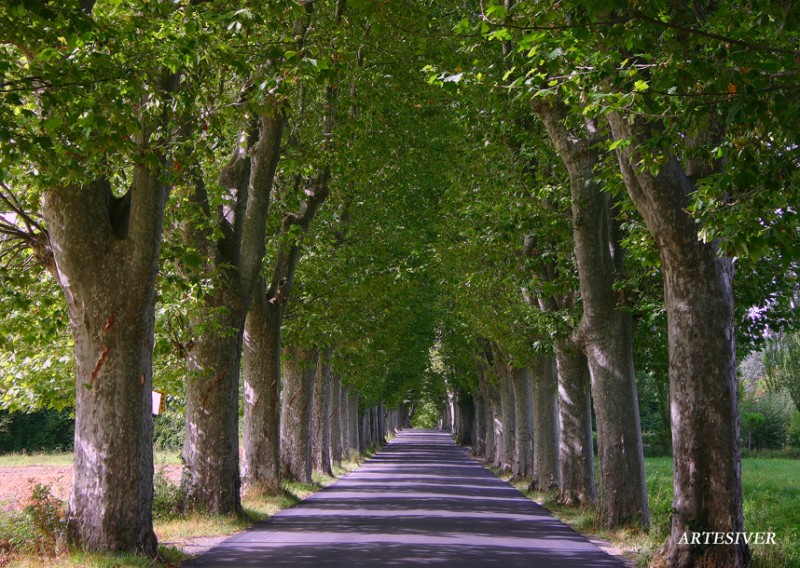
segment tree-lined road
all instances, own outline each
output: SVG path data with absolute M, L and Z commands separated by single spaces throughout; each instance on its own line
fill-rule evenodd
M 294 507 L 283 511 L 249 530 L 232 537 L 191 563 L 192 567 L 216 566 L 318 568 L 332 567 L 441 565 L 460 568 L 500 566 L 504 568 L 595 567 L 623 568 L 624 562 L 605 553 L 509 485 L 496 477 L 454 444 L 446 432 L 412 430 L 401 432 L 396 439 L 361 468 Z

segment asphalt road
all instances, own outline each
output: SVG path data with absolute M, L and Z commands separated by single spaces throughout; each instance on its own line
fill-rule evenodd
M 624 562 L 604 552 L 487 470 L 453 443 L 448 434 L 435 431 L 411 430 L 402 432 L 371 460 L 355 471 L 297 505 L 221 543 L 185 566 L 327 568 L 437 566 L 460 568 L 486 567 L 565 568 L 624 568 Z

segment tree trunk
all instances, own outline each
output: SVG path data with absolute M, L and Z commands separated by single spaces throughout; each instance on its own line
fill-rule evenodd
M 283 374 L 284 382 L 282 395 L 281 432 L 280 449 L 281 450 L 282 477 L 308 484 L 312 482 L 311 430 L 313 409 L 313 390 L 317 369 L 318 350 L 292 346 L 286 348 L 283 363 Z
M 512 467 L 514 456 L 515 428 L 514 404 L 514 396 L 510 370 L 506 356 L 497 347 L 494 360 L 494 367 L 498 382 L 500 408 L 499 427 L 500 434 L 499 441 L 499 459 L 497 465 L 501 471 L 510 471 Z
M 209 223 L 189 223 L 184 238 L 207 257 L 205 269 L 218 275 L 219 283 L 204 299 L 204 306 L 199 316 L 193 319 L 194 346 L 187 350 L 188 369 L 186 408 L 186 429 L 183 454 L 184 466 L 182 485 L 186 494 L 185 507 L 215 514 L 241 513 L 239 464 L 238 401 L 242 339 L 246 317 L 251 303 L 264 257 L 266 220 L 275 172 L 279 159 L 284 118 L 280 112 L 258 117 L 248 129 L 245 145 L 237 145 L 230 160 L 221 170 L 219 184 L 228 189 L 233 199 L 214 216 L 205 188 L 199 180 L 195 188 L 194 201 Z M 218 226 L 222 236 L 215 238 L 212 226 Z
M 186 492 L 186 508 L 191 509 L 202 509 L 214 514 L 241 513 L 239 461 L 238 411 L 239 367 L 242 342 L 242 330 L 234 328 L 228 318 L 223 315 L 215 330 L 200 335 L 189 355 L 189 376 L 187 381 L 186 434 L 183 452 L 184 468 L 182 484 Z M 204 318 L 207 323 L 211 316 Z
M 351 386 L 342 384 L 341 389 L 341 405 L 340 409 L 341 415 L 341 428 L 340 432 L 341 438 L 341 450 L 343 459 L 350 459 L 351 454 L 354 450 L 352 443 L 351 424 L 350 414 L 351 412 L 350 406 L 351 402 Z
M 534 456 L 534 474 L 531 484 L 531 488 L 541 491 L 548 491 L 559 487 L 560 476 L 558 456 L 559 440 L 558 417 L 558 387 L 553 358 L 549 356 L 538 356 L 532 365 L 533 387 L 534 438 L 533 446 Z
M 668 319 L 670 392 L 674 473 L 674 496 L 670 538 L 654 559 L 657 565 L 680 567 L 699 566 L 722 566 L 741 567 L 749 564 L 751 550 L 744 543 L 703 546 L 679 544 L 685 534 L 695 532 L 735 533 L 743 531 L 741 472 L 733 321 L 732 260 L 719 254 L 717 242 L 705 242 L 699 238 L 697 224 L 687 212 L 690 196 L 695 188 L 691 177 L 667 148 L 659 153 L 666 160 L 657 174 L 636 167 L 641 157 L 637 148 L 646 146 L 650 132 L 636 123 L 631 124 L 622 116 L 613 113 L 609 118 L 615 140 L 632 140 L 631 146 L 618 149 L 619 163 L 628 192 L 658 244 L 664 275 L 665 301 Z
M 457 444 L 471 447 L 474 443 L 474 430 L 475 412 L 473 398 L 464 393 L 458 393 L 456 406 L 457 410 Z
M 359 453 L 362 451 L 362 443 L 359 431 L 359 400 L 360 396 L 358 392 L 351 388 L 350 390 L 348 406 L 349 412 L 349 424 L 350 442 L 349 444 L 352 452 Z
M 330 363 L 330 350 L 325 350 L 320 353 L 314 385 L 313 393 L 312 436 L 312 468 L 326 475 L 333 476 L 331 455 L 331 431 L 330 427 L 331 387 L 332 375 Z
M 528 369 L 524 368 L 512 368 L 511 375 L 515 408 L 514 414 L 515 421 L 514 457 L 512 471 L 512 479 L 517 480 L 533 477 L 533 454 L 533 423 L 534 417 L 532 405 L 531 376 Z
M 488 462 L 494 462 L 497 451 L 497 440 L 495 428 L 496 398 L 496 387 L 490 383 L 490 377 L 488 374 L 488 370 L 485 364 L 479 362 L 478 369 L 479 387 L 484 404 L 484 459 Z
M 335 465 L 340 466 L 342 461 L 343 450 L 342 439 L 342 409 L 341 374 L 337 373 L 332 375 L 331 394 L 331 401 L 329 417 L 330 425 L 331 455 L 332 460 Z
M 76 411 L 73 477 L 67 516 L 68 540 L 89 550 L 138 552 L 153 556 L 158 548 L 152 524 L 153 470 L 151 396 L 154 331 L 154 287 L 164 208 L 168 189 L 157 181 L 157 176 L 140 166 L 135 166 L 131 190 L 124 198 L 115 198 L 106 179 L 81 187 L 69 187 L 44 193 L 43 210 L 55 263 L 54 271 L 66 299 L 76 361 Z
M 561 479 L 561 489 L 559 501 L 564 505 L 587 507 L 594 503 L 595 497 L 594 464 L 591 417 L 590 379 L 586 357 L 571 340 L 563 339 L 556 341 L 555 348 L 558 373 L 559 408 L 559 418 L 561 433 L 559 448 L 559 460 Z
M 473 451 L 474 455 L 482 457 L 486 455 L 486 406 L 480 385 L 473 398 L 475 411 L 474 422 L 474 430 Z
M 625 311 L 624 299 L 613 287 L 622 276 L 623 254 L 611 210 L 610 197 L 603 192 L 595 180 L 594 167 L 601 162 L 597 145 L 601 138 L 592 123 L 587 121 L 587 136 L 582 137 L 566 130 L 564 123 L 567 110 L 558 103 L 549 103 L 540 98 L 533 104 L 569 174 L 572 194 L 574 249 L 579 275 L 581 295 L 584 312 L 577 339 L 586 354 L 590 371 L 598 433 L 598 455 L 600 467 L 598 509 L 606 526 L 613 527 L 631 524 L 650 525 L 645 479 L 643 450 L 632 351 L 632 327 L 630 314 Z
M 267 302 L 265 284 L 262 277 L 256 291 L 245 325 L 243 364 L 244 376 L 244 444 L 243 479 L 246 484 L 271 493 L 277 492 L 280 487 L 280 356 L 280 323 L 277 306 Z

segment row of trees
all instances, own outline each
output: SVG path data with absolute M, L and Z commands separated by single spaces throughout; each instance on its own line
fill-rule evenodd
M 72 407 L 75 412 L 74 476 L 67 517 L 70 541 L 87 549 L 157 552 L 152 525 L 153 471 L 151 389 L 166 389 L 186 410 L 182 487 L 186 508 L 216 514 L 241 512 L 241 483 L 274 491 L 285 476 L 309 482 L 312 467 L 326 472 L 347 450 L 377 444 L 400 417 L 399 410 L 383 413 L 382 401 L 397 408 L 421 382 L 433 325 L 425 316 L 431 285 L 415 272 L 422 261 L 405 238 L 422 224 L 417 215 L 435 201 L 424 194 L 436 184 L 435 162 L 417 168 L 412 161 L 444 137 L 420 137 L 407 128 L 419 94 L 408 91 L 410 66 L 387 72 L 381 60 L 425 53 L 425 38 L 400 43 L 387 52 L 383 39 L 398 22 L 414 21 L 415 15 L 337 2 L 102 2 L 16 3 L 2 8 L 2 219 L 5 295 L 4 401 L 7 408 Z M 244 459 L 239 465 L 239 417 L 244 410 Z M 375 183 L 392 186 L 373 199 Z M 66 303 L 57 301 L 56 284 Z
M 70 506 L 70 534 L 88 548 L 155 551 L 149 502 L 152 496 L 151 387 L 165 389 L 185 407 L 184 480 L 187 506 L 223 514 L 240 510 L 240 481 L 273 489 L 282 473 L 306 479 L 310 462 L 323 471 L 345 443 L 342 434 L 357 406 L 380 440 L 385 406 L 396 423 L 425 400 L 460 409 L 444 415 L 489 458 L 542 488 L 558 487 L 564 503 L 597 507 L 607 526 L 648 525 L 638 388 L 653 391 L 671 428 L 676 474 L 672 533 L 655 562 L 673 566 L 747 564 L 747 545 L 688 547 L 677 544 L 686 530 L 730 532 L 742 530 L 739 429 L 735 364 L 765 333 L 793 327 L 798 253 L 796 23 L 791 8 L 769 2 L 629 5 L 625 2 L 519 2 L 398 4 L 368 0 L 252 2 L 16 2 L 1 10 L 3 92 L 0 108 L 3 288 L 3 402 L 9 409 L 76 408 L 75 479 Z M 598 486 L 593 480 L 592 406 L 597 429 Z M 244 414 L 244 461 L 239 465 L 239 414 Z

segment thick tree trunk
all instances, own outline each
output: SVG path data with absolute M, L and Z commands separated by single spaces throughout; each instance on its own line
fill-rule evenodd
M 479 387 L 484 404 L 484 452 L 483 457 L 488 462 L 494 462 L 497 451 L 497 441 L 495 427 L 496 387 L 491 384 L 486 365 L 479 363 L 478 368 Z
M 281 430 L 280 451 L 283 477 L 305 483 L 312 483 L 312 464 L 311 431 L 313 408 L 313 390 L 317 369 L 318 350 L 293 346 L 286 348 L 283 363 L 283 374 L 284 382 L 282 395 Z
M 498 347 L 495 354 L 494 367 L 498 382 L 500 408 L 499 425 L 499 451 L 497 467 L 504 471 L 510 471 L 513 466 L 515 434 L 514 395 L 510 369 L 505 356 Z
M 195 346 L 187 351 L 188 366 L 183 485 L 186 495 L 185 507 L 215 514 L 241 513 L 239 463 L 238 398 L 242 341 L 246 317 L 252 300 L 264 256 L 266 220 L 274 177 L 280 155 L 280 144 L 284 121 L 280 112 L 261 116 L 248 128 L 247 147 L 238 144 L 230 160 L 221 170 L 219 183 L 231 192 L 233 199 L 221 209 L 215 219 L 204 185 L 197 183 L 194 198 L 200 211 L 221 229 L 222 237 L 214 238 L 211 223 L 187 224 L 185 239 L 207 256 L 207 270 L 219 275 L 219 284 L 204 300 L 204 310 L 192 322 Z
M 363 413 L 360 415 L 359 426 L 359 452 L 364 453 L 372 447 L 370 436 L 371 429 L 370 422 L 370 413 L 369 409 L 365 409 Z
M 333 463 L 337 466 L 341 465 L 343 453 L 342 436 L 342 409 L 341 374 L 335 373 L 332 378 L 330 401 L 331 400 L 329 417 L 330 425 L 331 455 Z
M 330 362 L 330 353 L 327 349 L 320 353 L 314 385 L 313 393 L 312 436 L 312 465 L 313 469 L 329 476 L 333 475 L 331 455 L 331 433 L 330 426 L 331 390 L 332 374 Z
M 474 430 L 475 412 L 473 398 L 464 393 L 458 393 L 456 406 L 457 410 L 457 444 L 471 447 L 474 443 Z
M 556 341 L 555 348 L 558 373 L 559 409 L 559 418 L 561 433 L 559 448 L 559 459 L 561 482 L 560 502 L 565 505 L 587 507 L 595 501 L 594 460 L 591 420 L 590 380 L 588 366 L 585 355 L 570 340 L 562 339 Z
M 277 306 L 267 302 L 265 284 L 262 278 L 246 320 L 244 340 L 243 368 L 244 374 L 244 444 L 243 479 L 246 484 L 264 491 L 275 492 L 280 488 L 280 406 L 279 402 L 280 384 L 280 323 Z
M 615 223 L 611 214 L 610 197 L 602 191 L 595 180 L 594 167 L 601 162 L 596 145 L 600 138 L 593 124 L 587 122 L 587 136 L 579 136 L 567 130 L 564 124 L 566 109 L 558 103 L 549 103 L 540 98 L 532 106 L 543 122 L 554 145 L 569 173 L 572 196 L 574 251 L 578 267 L 581 295 L 584 312 L 578 337 L 589 364 L 598 430 L 598 454 L 600 469 L 598 507 L 604 523 L 610 527 L 632 524 L 650 525 L 646 490 L 642 441 L 632 353 L 632 327 L 630 314 L 625 311 L 623 299 L 613 287 L 621 277 L 623 260 Z
M 45 193 L 43 209 L 55 262 L 55 273 L 66 299 L 76 361 L 76 413 L 73 476 L 67 518 L 68 537 L 72 543 L 90 550 L 139 552 L 155 556 L 157 544 L 152 527 L 153 470 L 151 396 L 154 331 L 154 285 L 167 188 L 158 183 L 155 176 L 142 167 L 134 167 L 132 190 L 124 198 L 114 199 L 109 183 L 102 179 L 84 187 L 70 187 Z
M 532 402 L 531 376 L 528 368 L 512 368 L 511 375 L 515 408 L 514 414 L 515 424 L 514 457 L 512 471 L 512 479 L 519 480 L 532 477 L 534 472 L 533 441 L 533 425 L 534 416 Z
M 632 140 L 631 146 L 618 149 L 620 166 L 628 192 L 658 244 L 662 263 L 669 336 L 670 388 L 674 474 L 673 511 L 670 538 L 654 559 L 654 564 L 673 567 L 710 566 L 744 567 L 750 562 L 750 550 L 747 544 L 699 545 L 681 544 L 690 541 L 693 532 L 735 533 L 743 531 L 743 523 L 739 430 L 733 321 L 732 260 L 719 254 L 717 243 L 701 241 L 698 234 L 699 227 L 687 212 L 690 196 L 695 188 L 687 169 L 665 148 L 658 156 L 666 160 L 657 174 L 637 167 L 640 162 L 639 147 L 646 147 L 650 131 L 613 113 L 610 122 L 615 140 Z
M 202 509 L 214 514 L 241 513 L 240 489 L 238 421 L 239 369 L 242 340 L 242 329 L 233 328 L 230 322 L 222 321 L 214 332 L 210 331 L 201 335 L 189 354 L 189 376 L 187 382 L 187 403 L 186 414 L 187 432 L 183 450 L 184 468 L 182 484 L 186 493 L 186 507 L 190 509 Z
M 541 491 L 547 491 L 558 488 L 560 480 L 559 463 L 558 392 L 557 376 L 555 371 L 553 358 L 549 356 L 538 356 L 531 369 L 533 379 L 534 447 L 534 474 L 531 484 L 531 488 Z

